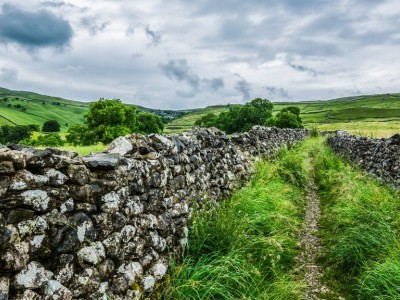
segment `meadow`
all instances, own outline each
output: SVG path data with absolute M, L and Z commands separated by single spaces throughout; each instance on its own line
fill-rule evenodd
M 187 299 L 194 300 L 217 299 L 293 299 L 327 299 L 372 300 L 400 299 L 400 248 L 398 240 L 400 235 L 399 193 L 370 177 L 333 153 L 324 143 L 323 137 L 309 139 L 289 150 L 282 150 L 277 160 L 259 162 L 252 180 L 244 187 L 238 190 L 210 213 L 200 212 L 194 216 L 189 233 L 189 242 L 183 261 L 174 263 L 167 278 L 154 295 L 154 299 Z M 316 182 L 316 191 L 320 198 L 321 220 L 316 236 L 321 240 L 321 248 L 317 259 L 318 265 L 324 272 L 320 282 L 325 288 L 313 292 L 314 298 L 305 295 L 307 287 L 304 269 L 297 257 L 304 251 L 299 242 L 306 209 L 309 181 Z

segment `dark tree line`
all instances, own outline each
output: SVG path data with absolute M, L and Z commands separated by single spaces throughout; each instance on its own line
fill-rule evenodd
M 250 130 L 255 125 L 260 125 L 273 126 L 283 128 L 301 128 L 303 127 L 300 115 L 300 109 L 297 107 L 287 107 L 282 109 L 276 116 L 272 116 L 273 105 L 268 99 L 257 98 L 242 106 L 236 106 L 229 108 L 229 110 L 218 115 L 210 113 L 202 117 L 194 123 L 197 125 L 203 127 L 215 127 L 229 134 L 236 132 L 244 132 Z

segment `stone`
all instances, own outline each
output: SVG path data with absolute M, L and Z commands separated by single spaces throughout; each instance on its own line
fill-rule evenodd
M 151 269 L 151 270 L 154 276 L 157 280 L 161 280 L 163 278 L 167 271 L 168 266 L 167 264 L 162 262 L 157 262 Z
M 35 292 L 31 290 L 24 290 L 24 291 L 17 294 L 15 298 L 15 300 L 42 300 L 41 296 Z
M 47 228 L 48 228 L 48 224 L 46 220 L 39 216 L 34 219 L 30 220 L 26 220 L 19 223 L 16 226 L 22 239 L 25 236 L 30 235 L 28 236 L 39 234 L 44 234 Z
M 101 205 L 101 209 L 105 212 L 110 213 L 118 211 L 119 207 L 120 203 L 121 205 L 121 200 L 119 195 L 118 194 L 114 192 L 109 192 L 111 193 L 105 194 L 106 195 L 102 196 L 101 201 L 103 204 Z
M 121 155 L 122 156 L 123 156 L 129 153 L 133 150 L 133 147 L 131 143 L 127 138 L 123 137 L 118 137 L 113 141 L 106 147 L 105 152 L 110 153 L 116 153 Z
M 9 297 L 10 279 L 6 277 L 0 277 L 0 299 L 3 300 L 7 300 Z
M 133 284 L 135 280 L 142 276 L 143 272 L 143 269 L 139 262 L 131 262 L 123 264 L 117 269 L 117 273 L 123 275 L 125 279 L 126 279 L 129 286 Z
M 43 266 L 39 263 L 34 261 L 28 264 L 22 271 L 15 276 L 15 286 L 20 289 L 36 289 L 41 287 L 54 275 L 50 272 L 45 270 Z
M 46 178 L 47 176 L 49 180 L 49 185 L 56 186 L 60 186 L 64 184 L 68 179 L 68 176 L 65 175 L 59 171 L 55 169 L 49 169 L 45 174 Z
M 121 159 L 121 158 L 120 154 L 116 153 L 96 153 L 91 155 L 83 156 L 82 159 L 86 166 L 91 169 L 104 169 L 108 170 L 115 169 L 117 168 Z
M 69 290 L 58 281 L 56 280 L 49 280 L 46 285 L 44 289 L 45 300 L 72 300 L 73 296 L 72 292 Z
M 10 161 L 4 161 L 0 162 L 0 174 L 10 174 L 15 173 L 15 171 L 13 163 Z
M 28 263 L 30 258 L 29 253 L 29 242 L 18 242 L 20 243 L 15 243 L 5 252 L 4 252 L 0 258 L 0 265 L 1 269 L 9 271 L 16 271 L 21 270 L 26 267 L 27 263 Z
M 49 205 L 50 199 L 46 191 L 40 190 L 30 190 L 23 192 L 21 195 L 23 199 L 22 200 L 23 204 L 32 207 L 34 210 L 39 211 L 45 211 L 48 209 Z
M 67 173 L 72 183 L 73 182 L 83 186 L 84 185 L 90 182 L 90 172 L 86 167 L 85 165 L 69 165 L 67 169 Z
M 78 249 L 83 242 L 90 242 L 94 240 L 96 236 L 96 232 L 94 228 L 92 220 L 84 212 L 79 212 L 74 215 L 68 220 L 68 224 L 63 227 L 59 234 L 59 238 L 62 240 L 60 244 L 57 249 L 58 252 L 65 253 L 71 252 Z
M 7 223 L 13 224 L 18 223 L 25 220 L 32 219 L 35 214 L 36 213 L 32 210 L 24 209 L 20 208 L 16 208 L 9 212 L 7 219 Z
M 77 254 L 79 263 L 83 266 L 86 264 L 90 264 L 95 265 L 99 264 L 105 257 L 105 250 L 103 244 L 100 242 L 96 242 L 89 246 L 83 248 L 79 250 Z

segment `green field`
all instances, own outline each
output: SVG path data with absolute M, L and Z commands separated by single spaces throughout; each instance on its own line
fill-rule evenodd
M 295 105 L 301 109 L 301 117 L 306 127 L 310 128 L 315 126 L 321 130 L 336 130 L 340 129 L 347 130 L 352 133 L 377 137 L 387 137 L 400 132 L 400 94 L 383 94 L 379 95 L 372 95 L 342 98 L 330 100 L 295 102 L 282 102 L 274 103 L 274 114 L 286 106 Z M 23 91 L 16 91 L 0 88 L 0 125 L 18 125 L 37 124 L 41 126 L 46 120 L 55 119 L 61 124 L 61 131 L 65 133 L 71 124 L 81 124 L 84 120 L 83 115 L 87 111 L 89 103 L 80 102 Z M 229 109 L 230 105 L 217 105 L 204 108 L 192 109 L 181 111 L 166 111 L 150 109 L 138 106 L 138 110 L 144 110 L 163 115 L 175 116 L 184 115 L 167 123 L 164 133 L 169 134 L 180 133 L 186 130 L 190 130 L 194 125 L 195 121 L 210 112 L 218 114 Z
M 284 107 L 293 105 L 298 106 L 301 110 L 301 117 L 306 127 L 311 127 L 316 126 L 322 130 L 336 130 L 340 129 L 347 130 L 354 133 L 379 137 L 387 137 L 395 133 L 400 132 L 400 94 L 384 94 L 382 95 L 375 95 L 351 97 L 320 101 L 292 102 L 284 102 L 274 103 L 274 113 L 276 113 Z M 207 113 L 212 112 L 217 114 L 230 108 L 227 106 L 217 106 L 194 110 L 182 117 L 174 120 L 166 126 L 165 133 L 177 133 L 191 128 L 196 120 Z
M 20 125 L 37 124 L 41 126 L 47 120 L 57 120 L 61 125 L 61 131 L 65 132 L 70 124 L 76 124 L 83 123 L 84 120 L 83 115 L 88 109 L 88 103 L 79 102 L 56 97 L 52 97 L 24 91 L 16 91 L 0 88 L 0 125 Z

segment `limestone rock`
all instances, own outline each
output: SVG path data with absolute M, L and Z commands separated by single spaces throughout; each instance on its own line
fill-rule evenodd
M 28 264 L 20 273 L 16 275 L 15 280 L 15 287 L 22 289 L 36 289 L 41 287 L 54 275 L 50 272 L 45 270 L 43 266 L 39 263 L 33 261 Z

